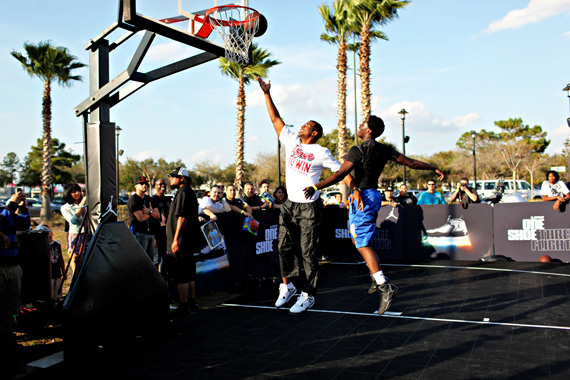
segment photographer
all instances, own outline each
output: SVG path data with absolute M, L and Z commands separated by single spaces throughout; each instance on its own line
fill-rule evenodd
M 469 203 L 480 203 L 480 199 L 476 191 L 468 186 L 469 181 L 467 177 L 463 177 L 458 184 L 456 191 L 453 192 L 450 197 L 450 203 L 457 201 L 461 204 L 463 209 L 467 208 Z
M 399 192 L 397 196 L 393 200 L 403 206 L 409 205 L 413 205 L 417 204 L 417 199 L 413 194 L 409 193 L 408 194 L 408 190 L 407 185 L 403 184 L 399 186 Z

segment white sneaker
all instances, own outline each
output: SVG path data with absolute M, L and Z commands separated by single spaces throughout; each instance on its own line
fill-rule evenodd
M 278 298 L 275 303 L 275 307 L 279 308 L 286 304 L 296 292 L 297 290 L 295 286 L 291 283 L 287 284 L 281 283 L 279 287 L 279 294 Z
M 313 306 L 315 302 L 315 297 L 313 296 L 309 296 L 307 292 L 302 292 L 298 297 L 297 301 L 289 310 L 290 314 L 299 314 L 305 311 L 309 308 Z

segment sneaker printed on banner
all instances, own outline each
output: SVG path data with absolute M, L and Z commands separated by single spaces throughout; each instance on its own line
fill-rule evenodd
M 450 214 L 447 219 L 446 223 L 440 227 L 428 230 L 426 232 L 428 236 L 439 237 L 447 237 L 466 236 L 468 233 L 465 221 L 463 220 L 463 216 L 456 218 L 452 218 Z

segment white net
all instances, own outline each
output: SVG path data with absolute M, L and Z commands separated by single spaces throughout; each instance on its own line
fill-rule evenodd
M 225 49 L 225 59 L 236 63 L 245 66 L 249 64 L 249 50 L 253 38 L 256 34 L 259 28 L 260 16 L 258 12 L 250 8 L 238 6 L 220 6 L 213 9 L 208 18 L 210 24 L 220 35 L 224 41 Z

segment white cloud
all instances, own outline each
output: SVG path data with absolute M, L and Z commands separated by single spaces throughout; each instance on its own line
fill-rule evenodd
M 161 149 L 160 151 L 146 150 L 147 151 L 142 151 L 137 153 L 129 157 L 135 160 L 139 161 L 150 158 L 154 159 L 157 157 L 162 157 L 164 152 Z
M 146 60 L 151 62 L 162 61 L 175 61 L 187 58 L 192 55 L 192 49 L 187 46 L 177 42 L 171 42 L 167 43 L 159 44 L 150 48 L 149 52 L 147 53 Z
M 570 30 L 568 33 L 567 31 L 564 35 L 569 38 L 570 38 Z
M 434 124 L 439 124 L 443 126 L 451 126 L 464 127 L 480 119 L 480 115 L 473 113 L 469 113 L 469 114 L 461 116 L 455 117 L 454 119 L 450 120 L 440 120 L 436 118 L 434 120 Z
M 0 120 L 7 119 L 15 118 L 19 116 L 19 114 L 12 112 L 7 112 L 3 113 L 0 113 Z
M 281 115 L 287 124 L 292 123 L 299 122 L 298 118 L 304 119 L 307 117 L 318 119 L 336 115 L 336 104 L 330 103 L 331 96 L 336 99 L 336 84 L 333 78 L 325 78 L 315 83 L 309 84 L 303 84 L 295 83 L 290 85 L 272 84 L 271 91 L 272 98 L 278 108 Z M 261 107 L 265 108 L 265 101 L 263 93 L 259 88 L 248 95 L 248 107 Z
M 569 128 L 567 125 L 563 125 L 558 127 L 554 130 L 553 135 L 555 135 L 568 136 Z
M 492 21 L 484 32 L 493 33 L 503 30 L 510 29 L 516 29 L 524 26 L 528 24 L 536 23 L 548 18 L 565 12 L 570 11 L 570 0 L 530 0 L 526 8 L 510 11 L 505 17 L 499 20 Z
M 261 137 L 257 134 L 255 135 L 250 136 L 247 140 L 250 142 L 258 141 L 260 138 Z
M 225 159 L 224 154 L 218 153 L 216 148 L 212 148 L 210 149 L 202 150 L 195 153 L 191 157 L 191 162 L 194 163 L 204 162 L 205 161 L 212 162 L 215 164 L 220 165 Z

